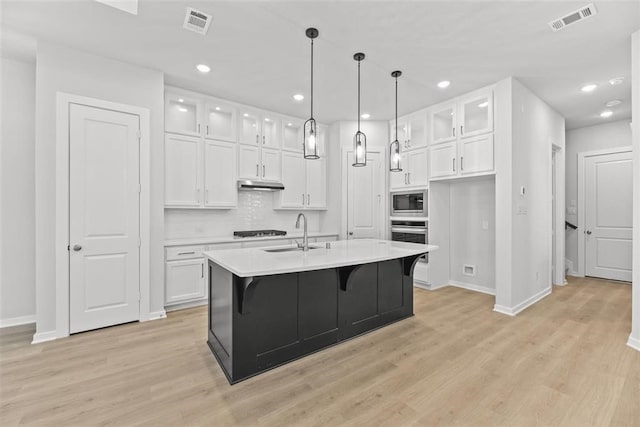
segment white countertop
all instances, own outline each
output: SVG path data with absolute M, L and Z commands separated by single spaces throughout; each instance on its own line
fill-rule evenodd
M 297 251 L 273 253 L 266 252 L 264 248 L 255 248 L 216 250 L 204 252 L 204 256 L 227 270 L 240 277 L 261 276 L 331 268 L 376 262 L 416 255 L 436 250 L 438 246 L 370 239 L 331 241 L 331 249 L 326 249 L 324 244 L 310 244 L 319 249 L 312 249 L 308 252 Z
M 196 237 L 192 238 L 170 239 L 165 240 L 165 247 L 175 246 L 194 245 L 206 244 L 227 243 L 257 241 L 282 240 L 289 239 L 302 239 L 304 233 L 300 232 L 296 232 L 292 233 L 288 232 L 286 236 L 281 236 L 253 237 L 237 238 L 232 236 L 212 237 Z M 309 232 L 308 237 L 312 238 L 321 237 L 338 236 L 339 232 Z

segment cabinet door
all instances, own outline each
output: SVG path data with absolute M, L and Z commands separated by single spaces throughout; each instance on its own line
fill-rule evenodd
M 203 258 L 186 260 L 166 262 L 166 275 L 165 304 L 170 304 L 200 299 L 206 296 L 205 290 L 204 269 L 205 263 Z
M 240 126 L 239 142 L 243 144 L 256 146 L 261 145 L 260 135 L 261 131 L 261 123 L 260 114 L 254 111 L 244 110 L 239 110 L 240 114 L 239 118 Z
M 407 157 L 407 153 L 401 151 L 400 155 L 401 161 L 401 166 L 403 170 L 400 172 L 389 172 L 390 182 L 390 190 L 401 190 L 407 187 L 408 170 Z
M 306 207 L 312 209 L 317 209 L 326 208 L 326 188 L 327 184 L 326 165 L 326 161 L 324 157 L 319 159 L 311 160 L 305 160 L 306 164 L 306 187 L 307 191 L 306 200 Z
M 284 119 L 282 128 L 283 136 L 282 140 L 283 144 L 283 149 L 292 151 L 301 152 L 303 151 L 303 126 L 304 122 L 299 120 L 289 119 Z
M 285 189 L 281 192 L 281 207 L 286 208 L 300 208 L 304 207 L 306 201 L 305 160 L 299 153 L 294 153 L 282 152 L 282 179 Z
M 174 93 L 165 93 L 165 131 L 184 135 L 199 136 L 201 133 L 200 116 L 201 103 L 198 99 Z
M 430 150 L 430 157 L 429 172 L 431 178 L 450 176 L 456 175 L 457 165 L 456 166 L 457 158 L 456 143 L 450 143 L 431 147 Z
M 281 121 L 277 119 L 274 115 L 265 114 L 262 121 L 262 138 L 261 142 L 264 147 L 279 148 L 280 146 L 280 133 Z
M 201 189 L 200 172 L 201 168 L 200 145 L 200 138 L 169 134 L 165 135 L 165 206 L 200 206 L 201 202 Z
M 261 159 L 262 157 L 261 176 L 262 179 L 268 181 L 280 181 L 281 177 L 281 171 L 280 160 L 281 158 L 279 150 L 266 149 L 262 149 L 262 152 Z
M 467 139 L 460 140 L 460 174 L 467 174 L 494 171 L 494 147 L 493 134 L 486 135 Z
M 427 147 L 426 120 L 426 112 L 419 112 L 409 116 L 407 119 L 409 133 L 407 138 L 407 142 L 408 148 Z
M 428 182 L 428 176 L 427 171 L 428 167 L 427 160 L 427 148 L 407 152 L 406 155 L 408 162 L 408 182 L 409 186 L 426 186 Z
M 473 95 L 460 102 L 460 137 L 470 137 L 494 131 L 493 130 L 493 99 L 492 92 L 486 92 Z
M 205 141 L 204 148 L 205 206 L 210 207 L 235 207 L 237 204 L 237 182 L 236 171 L 237 167 L 236 154 L 236 145 L 232 143 L 221 142 L 217 141 Z
M 238 175 L 240 178 L 251 179 L 260 179 L 262 171 L 260 169 L 259 147 L 246 146 L 240 145 L 238 148 L 239 161 L 238 162 Z
M 409 149 L 409 124 L 407 119 L 403 117 L 398 119 L 397 126 L 397 138 L 400 144 L 401 149 Z M 389 142 L 395 141 L 396 136 L 396 125 L 395 120 L 390 120 L 390 135 Z
M 237 115 L 235 106 L 223 102 L 213 101 L 206 102 L 205 113 L 205 126 L 204 133 L 206 138 L 214 139 L 223 141 L 236 142 L 237 119 Z
M 436 144 L 456 140 L 456 104 L 448 104 L 438 108 L 436 107 L 431 113 L 432 144 Z

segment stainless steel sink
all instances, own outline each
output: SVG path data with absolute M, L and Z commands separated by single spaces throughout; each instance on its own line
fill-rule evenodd
M 282 248 L 264 249 L 265 252 L 274 253 L 284 252 L 303 251 L 303 248 L 295 247 L 286 247 Z M 317 247 L 311 247 L 310 245 L 309 250 L 320 249 Z

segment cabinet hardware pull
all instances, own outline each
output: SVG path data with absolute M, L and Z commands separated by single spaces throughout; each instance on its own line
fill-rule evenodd
M 195 254 L 195 251 L 191 251 L 187 252 L 179 252 L 178 255 L 191 255 Z
M 307 205 L 310 205 L 310 194 L 307 194 Z
M 256 144 L 259 144 L 259 136 L 260 135 L 256 134 Z
M 198 122 L 197 127 L 197 133 L 200 133 L 201 131 L 201 126 Z
M 452 128 L 453 136 L 453 137 L 457 136 L 455 134 L 455 127 Z
M 265 141 L 265 137 L 264 134 L 262 138 L 263 140 L 263 146 L 266 142 Z
M 265 177 L 266 173 L 266 168 L 264 164 L 263 167 L 263 172 L 262 176 Z
M 256 176 L 259 176 L 259 166 L 260 165 L 256 164 Z
M 409 147 L 411 147 L 411 139 L 408 139 L 407 142 Z
M 464 170 L 463 161 L 464 157 L 462 156 L 461 155 L 461 159 L 460 170 L 462 171 Z
M 209 125 L 206 125 L 206 135 L 209 135 Z
M 410 172 L 408 173 L 407 174 L 408 180 L 408 184 L 411 184 L 410 176 Z
M 305 202 L 305 196 L 303 192 L 302 197 L 302 203 L 304 206 Z
M 199 204 L 200 200 L 200 189 L 196 189 L 196 202 L 198 202 Z
M 453 172 L 456 172 L 456 159 L 454 158 L 452 159 L 453 167 Z
M 462 137 L 463 133 L 463 125 L 461 125 L 460 128 L 460 134 Z
M 204 264 L 201 264 L 201 278 L 204 278 Z
M 205 191 L 205 203 L 209 203 L 208 202 L 209 198 L 208 200 L 209 191 L 207 188 Z

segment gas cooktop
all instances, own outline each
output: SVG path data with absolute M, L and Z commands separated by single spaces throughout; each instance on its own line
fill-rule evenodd
M 244 238 L 251 237 L 263 237 L 280 236 L 284 236 L 288 233 L 286 231 L 276 230 L 250 230 L 248 231 L 234 231 L 234 237 Z

